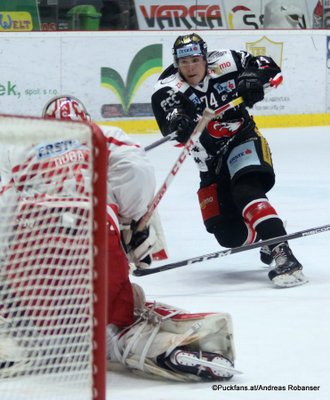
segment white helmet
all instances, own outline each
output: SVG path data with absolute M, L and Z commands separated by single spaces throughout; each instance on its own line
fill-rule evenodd
M 51 99 L 45 106 L 42 113 L 42 117 L 55 119 L 77 121 L 90 121 L 91 119 L 85 107 L 82 102 L 78 99 L 72 96 L 62 96 L 57 96 Z

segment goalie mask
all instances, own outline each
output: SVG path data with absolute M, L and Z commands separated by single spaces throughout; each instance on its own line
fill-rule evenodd
M 42 113 L 42 117 L 55 119 L 77 121 L 90 121 L 91 119 L 85 107 L 81 101 L 76 98 L 72 96 L 58 96 L 53 98 L 46 104 Z
M 176 40 L 173 46 L 172 52 L 174 60 L 174 66 L 177 67 L 178 65 L 178 60 L 181 58 L 193 56 L 202 56 L 205 61 L 207 58 L 207 45 L 205 41 L 201 37 L 195 33 L 186 35 L 182 36 L 179 36 Z

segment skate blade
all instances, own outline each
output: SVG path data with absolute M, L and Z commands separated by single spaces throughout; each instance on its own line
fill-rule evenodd
M 221 359 L 221 357 L 217 357 L 212 361 L 201 359 L 183 352 L 178 355 L 177 359 L 181 365 L 187 365 L 194 366 L 199 365 L 208 368 L 212 371 L 212 375 L 216 376 L 219 378 L 230 378 L 236 374 L 242 374 L 242 372 L 237 370 L 231 366 L 227 360 Z
M 272 281 L 276 286 L 284 288 L 299 286 L 308 283 L 308 280 L 304 275 L 301 270 L 297 270 L 299 271 L 296 271 L 291 274 L 284 274 L 277 276 L 272 279 Z

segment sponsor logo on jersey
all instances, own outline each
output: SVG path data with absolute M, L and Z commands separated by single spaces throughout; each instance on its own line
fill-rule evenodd
M 232 92 L 235 88 L 236 87 L 235 83 L 236 82 L 232 79 L 222 83 L 215 83 L 213 86 L 216 91 L 220 94 L 224 93 L 228 93 Z
M 75 150 L 67 152 L 66 153 L 58 157 L 56 157 L 54 161 L 56 166 L 62 166 L 66 164 L 73 163 L 82 162 L 86 161 L 84 152 L 80 150 Z
M 232 65 L 230 61 L 225 61 L 227 62 L 221 63 L 219 64 L 219 68 L 222 70 L 232 67 L 230 66 Z
M 231 151 L 231 152 L 227 162 L 231 178 L 239 171 L 244 169 L 253 165 L 260 165 L 260 160 L 257 153 L 254 142 L 250 141 L 237 146 Z
M 194 93 L 193 93 L 188 97 L 191 102 L 195 105 L 200 105 L 201 103 L 201 101 L 199 97 Z
M 206 208 L 208 204 L 210 204 L 214 202 L 214 200 L 213 196 L 211 196 L 206 198 L 200 203 L 200 207 L 202 210 Z
M 181 80 L 177 82 L 175 86 L 179 89 L 186 84 L 185 83 L 183 80 Z
M 42 159 L 59 155 L 64 153 L 67 151 L 81 146 L 81 144 L 76 140 L 65 140 L 61 141 L 51 143 L 43 144 L 42 144 L 35 147 L 37 156 L 37 159 Z
M 221 63 L 221 61 L 219 64 L 219 60 L 212 63 L 209 63 L 209 68 L 210 74 L 214 73 L 218 75 L 222 75 L 233 71 L 237 69 L 235 66 L 235 64 L 228 60 Z
M 238 159 L 244 157 L 244 156 L 248 156 L 253 152 L 249 149 L 245 149 L 247 150 L 241 152 L 237 154 L 229 160 L 230 165 L 231 164 L 235 163 Z

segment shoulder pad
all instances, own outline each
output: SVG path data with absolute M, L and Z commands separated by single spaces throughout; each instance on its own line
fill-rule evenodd
M 213 78 L 230 73 L 238 71 L 238 66 L 236 61 L 231 50 L 220 50 L 209 53 L 208 58 L 208 65 L 209 75 Z
M 238 57 L 243 68 L 246 68 L 249 63 L 253 57 L 252 56 L 251 54 L 243 50 L 238 50 L 240 51 L 236 51 L 236 53 Z
M 160 74 L 159 79 L 160 80 L 164 79 L 165 78 L 175 74 L 177 72 L 177 68 L 172 64 L 171 64 Z
M 177 93 L 177 91 L 184 92 L 189 88 L 189 86 L 180 76 L 178 72 L 158 81 L 157 82 L 155 86 L 155 91 L 157 91 L 161 89 L 166 87 L 174 89 Z
M 221 61 L 222 58 L 231 53 L 230 50 L 219 50 L 215 51 L 212 51 L 208 53 L 208 55 L 207 60 L 209 65 L 211 64 L 215 64 Z

